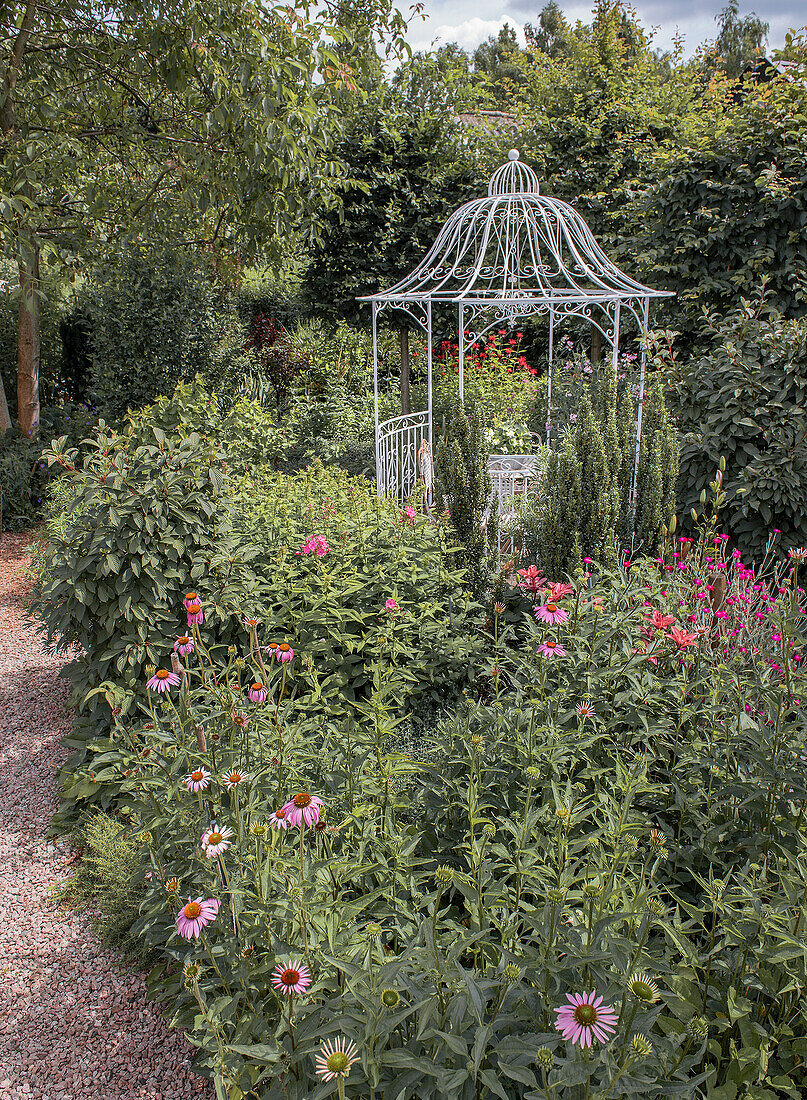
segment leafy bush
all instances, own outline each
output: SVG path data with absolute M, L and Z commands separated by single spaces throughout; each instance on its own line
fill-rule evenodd
M 677 434 L 667 410 L 661 375 L 656 371 L 646 390 L 637 482 L 635 514 L 630 500 L 635 468 L 635 416 L 633 376 L 623 374 L 624 381 L 619 387 L 611 371 L 602 371 L 596 386 L 578 380 L 574 404 L 560 444 L 551 449 L 544 476 L 519 517 L 525 556 L 553 575 L 563 575 L 580 566 L 585 557 L 606 565 L 615 563 L 620 546 L 627 554 L 639 549 L 654 554 L 662 537 L 663 527 L 675 514 L 679 454 Z
M 129 955 L 139 954 L 143 949 L 129 933 L 137 917 L 143 894 L 141 847 L 143 841 L 130 834 L 125 823 L 111 815 L 99 812 L 89 815 L 72 839 L 80 857 L 76 868 L 56 890 L 57 898 L 75 904 L 91 905 L 94 924 L 103 943 Z
M 92 399 L 107 420 L 121 422 L 127 410 L 148 406 L 158 395 L 172 392 L 179 381 L 189 382 L 198 374 L 224 397 L 240 389 L 249 367 L 245 349 L 245 331 L 231 303 L 210 272 L 193 259 L 166 249 L 151 254 L 132 246 L 105 267 L 97 270 L 87 288 L 91 318 L 90 350 L 93 362 Z
M 244 482 L 239 498 L 241 531 L 257 552 L 252 566 L 259 579 L 254 612 L 305 656 L 306 671 L 298 681 L 298 705 L 330 716 L 343 713 L 348 705 L 363 699 L 371 687 L 376 662 L 397 666 L 401 686 L 397 702 L 409 711 L 446 701 L 467 682 L 479 652 L 477 608 L 469 596 L 459 548 L 448 541 L 444 527 L 415 514 L 408 516 L 388 500 L 380 500 L 367 482 L 316 462 L 294 477 L 259 470 Z M 396 639 L 396 651 L 389 653 L 392 636 Z
M 726 526 L 739 547 L 761 561 L 771 529 L 780 529 L 785 546 L 807 544 L 807 321 L 786 319 L 777 313 L 746 303 L 726 317 L 712 317 L 708 333 L 711 343 L 693 360 L 679 364 L 675 386 L 676 410 L 682 433 L 679 496 L 684 515 L 696 506 L 721 455 L 725 457 Z
M 344 1036 L 358 1047 L 345 1089 L 360 1096 L 548 1098 L 661 1096 L 801 1095 L 805 1087 L 803 1010 L 799 994 L 806 981 L 803 819 L 807 788 L 802 761 L 803 629 L 794 576 L 758 577 L 706 530 L 684 559 L 667 544 L 659 561 L 604 573 L 571 590 L 547 588 L 540 602 L 562 610 L 554 624 L 527 619 L 528 643 L 513 649 L 512 628 L 497 608 L 490 615 L 483 699 L 464 701 L 438 728 L 414 740 L 402 734 L 390 706 L 411 663 L 404 616 L 390 615 L 385 630 L 398 663 L 374 659 L 368 693 L 355 714 L 302 712 L 296 682 L 320 666 L 316 650 L 300 649 L 291 662 L 269 664 L 266 701 L 245 702 L 244 687 L 256 672 L 264 628 L 246 625 L 237 651 L 220 660 L 209 653 L 207 624 L 195 629 L 196 648 L 177 683 L 150 705 L 147 720 L 118 718 L 114 737 L 87 766 L 115 785 L 151 876 L 135 932 L 163 958 L 150 979 L 199 1047 L 199 1063 L 231 1097 L 326 1097 L 337 1084 L 317 1081 L 314 1058 L 324 1040 Z M 572 994 L 595 989 L 617 1017 L 588 1052 L 557 1034 L 557 1012 Z M 180 938 L 178 915 L 194 897 L 218 902 L 200 936 Z M 306 967 L 313 980 L 292 997 L 279 992 L 281 971 Z M 273 811 L 286 801 L 311 815 L 299 828 Z M 205 854 L 211 828 L 225 839 L 219 856 Z M 312 571 L 328 564 L 331 551 L 306 556 Z

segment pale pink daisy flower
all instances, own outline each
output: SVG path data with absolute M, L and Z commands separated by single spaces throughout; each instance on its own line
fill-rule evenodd
M 353 1042 L 340 1037 L 340 1038 L 323 1042 L 320 1051 L 315 1060 L 316 1074 L 324 1081 L 329 1081 L 337 1077 L 346 1077 L 349 1073 L 352 1066 L 358 1058 L 358 1050 Z
M 185 605 L 186 606 L 188 626 L 199 625 L 203 624 L 204 614 L 200 603 L 196 602 Z
M 204 767 L 195 770 L 184 777 L 183 782 L 190 791 L 197 792 L 207 789 L 210 783 L 211 775 Z
M 233 832 L 229 827 L 225 826 L 218 828 L 212 828 L 203 833 L 200 842 L 206 856 L 209 860 L 221 854 L 229 848 L 230 842 Z
M 261 681 L 257 681 L 252 683 L 248 690 L 248 698 L 254 703 L 262 703 L 266 700 L 268 693 L 266 686 Z
M 590 703 L 584 702 L 580 702 L 575 708 L 578 715 L 584 719 L 593 717 L 595 714 L 595 709 Z
M 277 645 L 277 647 L 274 651 L 274 656 L 279 662 L 284 663 L 290 662 L 294 657 L 294 652 L 289 643 L 284 642 Z
M 311 795 L 307 792 L 300 792 L 283 806 L 289 826 L 295 827 L 304 824 L 309 827 L 319 822 L 320 810 L 324 805 L 323 801 L 317 797 Z
M 195 644 L 192 638 L 187 635 L 178 637 L 173 647 L 175 652 L 182 656 L 185 656 L 195 651 Z
M 312 979 L 308 968 L 299 960 L 290 959 L 286 962 L 278 964 L 272 974 L 272 984 L 277 991 L 284 995 L 289 995 L 304 993 L 311 983 Z
M 213 921 L 218 914 L 219 906 L 219 901 L 215 899 L 204 900 L 200 897 L 195 900 L 189 900 L 177 915 L 176 922 L 179 935 L 187 939 L 198 937 L 205 926 Z
M 564 1040 L 590 1048 L 593 1038 L 605 1043 L 615 1031 L 618 1018 L 612 1007 L 603 1004 L 603 997 L 596 994 L 595 990 L 588 993 L 567 995 L 567 1004 L 554 1010 L 557 1015 L 556 1027 L 562 1033 Z
M 246 618 L 243 620 L 243 624 L 247 629 L 252 630 L 256 629 L 261 620 L 254 618 Z
M 560 644 L 555 641 L 550 639 L 543 642 L 538 648 L 538 653 L 547 658 L 551 659 L 566 656 L 566 650 Z
M 180 684 L 180 678 L 174 673 L 160 668 L 147 682 L 147 688 L 158 693 L 163 693 Z
M 282 807 L 273 812 L 270 816 L 269 821 L 269 825 L 280 830 L 286 830 L 289 824 L 286 808 Z
M 547 602 L 539 607 L 535 608 L 534 613 L 537 620 L 552 625 L 567 622 L 569 617 L 567 612 L 556 604 L 551 602 Z
M 249 777 L 247 773 L 237 769 L 235 769 L 223 775 L 221 781 L 228 789 L 232 789 L 248 781 Z

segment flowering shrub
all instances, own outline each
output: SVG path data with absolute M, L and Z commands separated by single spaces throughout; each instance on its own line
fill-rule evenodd
M 706 524 L 697 544 L 667 540 L 656 560 L 621 561 L 613 571 L 550 584 L 534 566 L 511 578 L 528 611 L 517 623 L 499 602 L 487 617 L 486 660 L 474 692 L 430 731 L 404 732 L 394 705 L 415 669 L 376 652 L 367 667 L 367 690 L 354 709 L 301 707 L 311 675 L 292 602 L 284 612 L 296 654 L 283 664 L 264 643 L 264 625 L 247 619 L 233 652 L 211 651 L 208 621 L 191 626 L 194 643 L 168 691 L 150 690 L 145 715 L 118 715 L 115 735 L 91 764 L 117 787 L 120 810 L 141 847 L 145 897 L 135 931 L 162 958 L 151 979 L 199 1048 L 199 1061 L 230 1097 L 391 1096 L 574 1100 L 578 1097 L 803 1095 L 805 1018 L 800 992 L 807 984 L 804 824 L 803 613 L 797 571 L 807 550 L 777 574 L 755 572 Z M 309 491 L 270 509 L 264 527 L 288 521 L 294 547 L 328 519 Z M 374 598 L 392 654 L 399 653 L 412 605 L 402 595 Z M 288 556 L 296 568 L 328 572 L 341 549 L 337 523 L 325 528 L 327 555 Z M 347 576 L 329 572 L 318 591 L 347 587 Z M 281 575 L 288 557 L 273 554 Z

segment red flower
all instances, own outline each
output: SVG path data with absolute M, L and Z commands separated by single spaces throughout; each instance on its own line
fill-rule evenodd
M 666 636 L 675 641 L 680 649 L 684 649 L 696 643 L 698 635 L 695 633 L 690 633 L 676 626 L 672 626 L 670 631 Z
M 654 628 L 661 630 L 665 630 L 675 622 L 674 616 L 665 614 L 657 610 L 654 610 L 650 619 Z

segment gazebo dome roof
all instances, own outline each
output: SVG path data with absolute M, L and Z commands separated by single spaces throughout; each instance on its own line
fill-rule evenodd
M 521 161 L 517 150 L 510 151 L 508 160 L 492 174 L 487 196 L 466 202 L 448 218 L 428 253 L 414 270 L 389 289 L 363 299 L 381 304 L 398 305 L 428 300 L 482 305 L 516 301 L 539 311 L 561 303 L 628 301 L 667 296 L 668 292 L 654 290 L 634 280 L 617 267 L 598 244 L 583 218 L 567 202 L 541 195 L 537 174 Z

